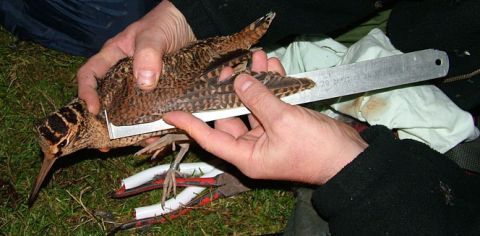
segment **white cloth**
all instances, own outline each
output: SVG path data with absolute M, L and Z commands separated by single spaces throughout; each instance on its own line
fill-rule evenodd
M 343 102 L 340 98 L 338 103 L 332 104 L 332 108 L 340 112 L 354 117 L 371 125 L 381 124 L 391 129 L 398 129 L 399 139 L 414 139 L 425 143 L 439 152 L 444 153 L 461 142 L 477 138 L 480 132 L 474 125 L 471 115 L 457 107 L 443 92 L 433 85 L 423 85 L 402 88 L 374 93 L 367 93 L 355 99 Z M 302 36 L 285 48 L 276 49 L 267 55 L 279 57 L 286 70 L 287 74 L 292 74 L 377 58 L 402 53 L 395 48 L 380 29 L 373 29 L 369 34 L 348 48 L 330 38 L 322 38 L 318 36 Z

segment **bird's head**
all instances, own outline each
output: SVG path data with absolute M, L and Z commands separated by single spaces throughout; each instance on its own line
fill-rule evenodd
M 28 202 L 31 206 L 46 176 L 56 160 L 61 157 L 69 154 L 89 146 L 88 129 L 88 124 L 89 120 L 93 115 L 88 112 L 85 102 L 79 99 L 75 99 L 70 103 L 57 111 L 52 113 L 37 124 L 36 129 L 38 136 L 39 143 L 44 154 L 44 158 L 41 169 L 31 190 Z

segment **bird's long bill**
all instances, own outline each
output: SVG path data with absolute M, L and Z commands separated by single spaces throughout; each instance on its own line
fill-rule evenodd
M 32 205 L 34 200 L 35 200 L 39 190 L 46 176 L 54 163 L 56 159 L 53 155 L 49 154 L 45 154 L 45 156 L 39 173 L 36 179 L 35 183 L 32 187 L 28 201 L 28 205 L 30 206 Z

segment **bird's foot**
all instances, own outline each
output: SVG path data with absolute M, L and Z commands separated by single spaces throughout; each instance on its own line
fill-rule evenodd
M 165 175 L 165 180 L 163 184 L 163 193 L 161 202 L 162 206 L 164 206 L 166 199 L 172 192 L 176 195 L 176 182 L 175 180 L 176 172 L 181 161 L 187 152 L 189 148 L 190 144 L 187 142 L 191 139 L 185 134 L 168 134 L 163 136 L 156 141 L 150 144 L 136 153 L 134 155 L 140 155 L 148 153 L 153 154 L 151 158 L 156 158 L 157 155 L 169 145 L 172 145 L 172 149 L 175 151 L 176 144 L 180 145 L 180 149 L 166 174 Z
M 190 144 L 188 143 L 179 143 L 180 149 L 165 176 L 165 180 L 163 184 L 163 191 L 161 203 L 163 207 L 168 196 L 170 196 L 170 195 L 173 190 L 173 195 L 176 196 L 176 180 L 175 180 L 178 167 L 181 161 L 187 152 L 189 148 Z

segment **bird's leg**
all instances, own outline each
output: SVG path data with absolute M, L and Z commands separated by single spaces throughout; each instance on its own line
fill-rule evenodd
M 176 194 L 176 179 L 175 181 L 176 171 L 181 161 L 187 152 L 189 148 L 190 144 L 188 143 L 179 143 L 180 149 L 165 176 L 165 179 L 163 185 L 163 189 L 164 191 L 162 197 L 162 205 L 163 207 L 167 197 L 168 196 L 169 196 L 173 188 L 173 192 L 175 196 Z
M 172 149 L 175 150 L 175 144 L 178 143 L 180 149 L 166 174 L 165 175 L 165 180 L 163 184 L 163 190 L 164 190 L 161 203 L 162 203 L 162 207 L 166 201 L 166 197 L 169 196 L 173 188 L 174 196 L 176 193 L 176 188 L 175 175 L 179 165 L 181 161 L 187 152 L 190 145 L 187 141 L 191 139 L 185 134 L 168 134 L 163 136 L 153 143 L 150 144 L 136 153 L 134 155 L 139 155 L 147 153 L 154 153 L 152 157 L 154 158 L 168 145 L 172 144 Z

